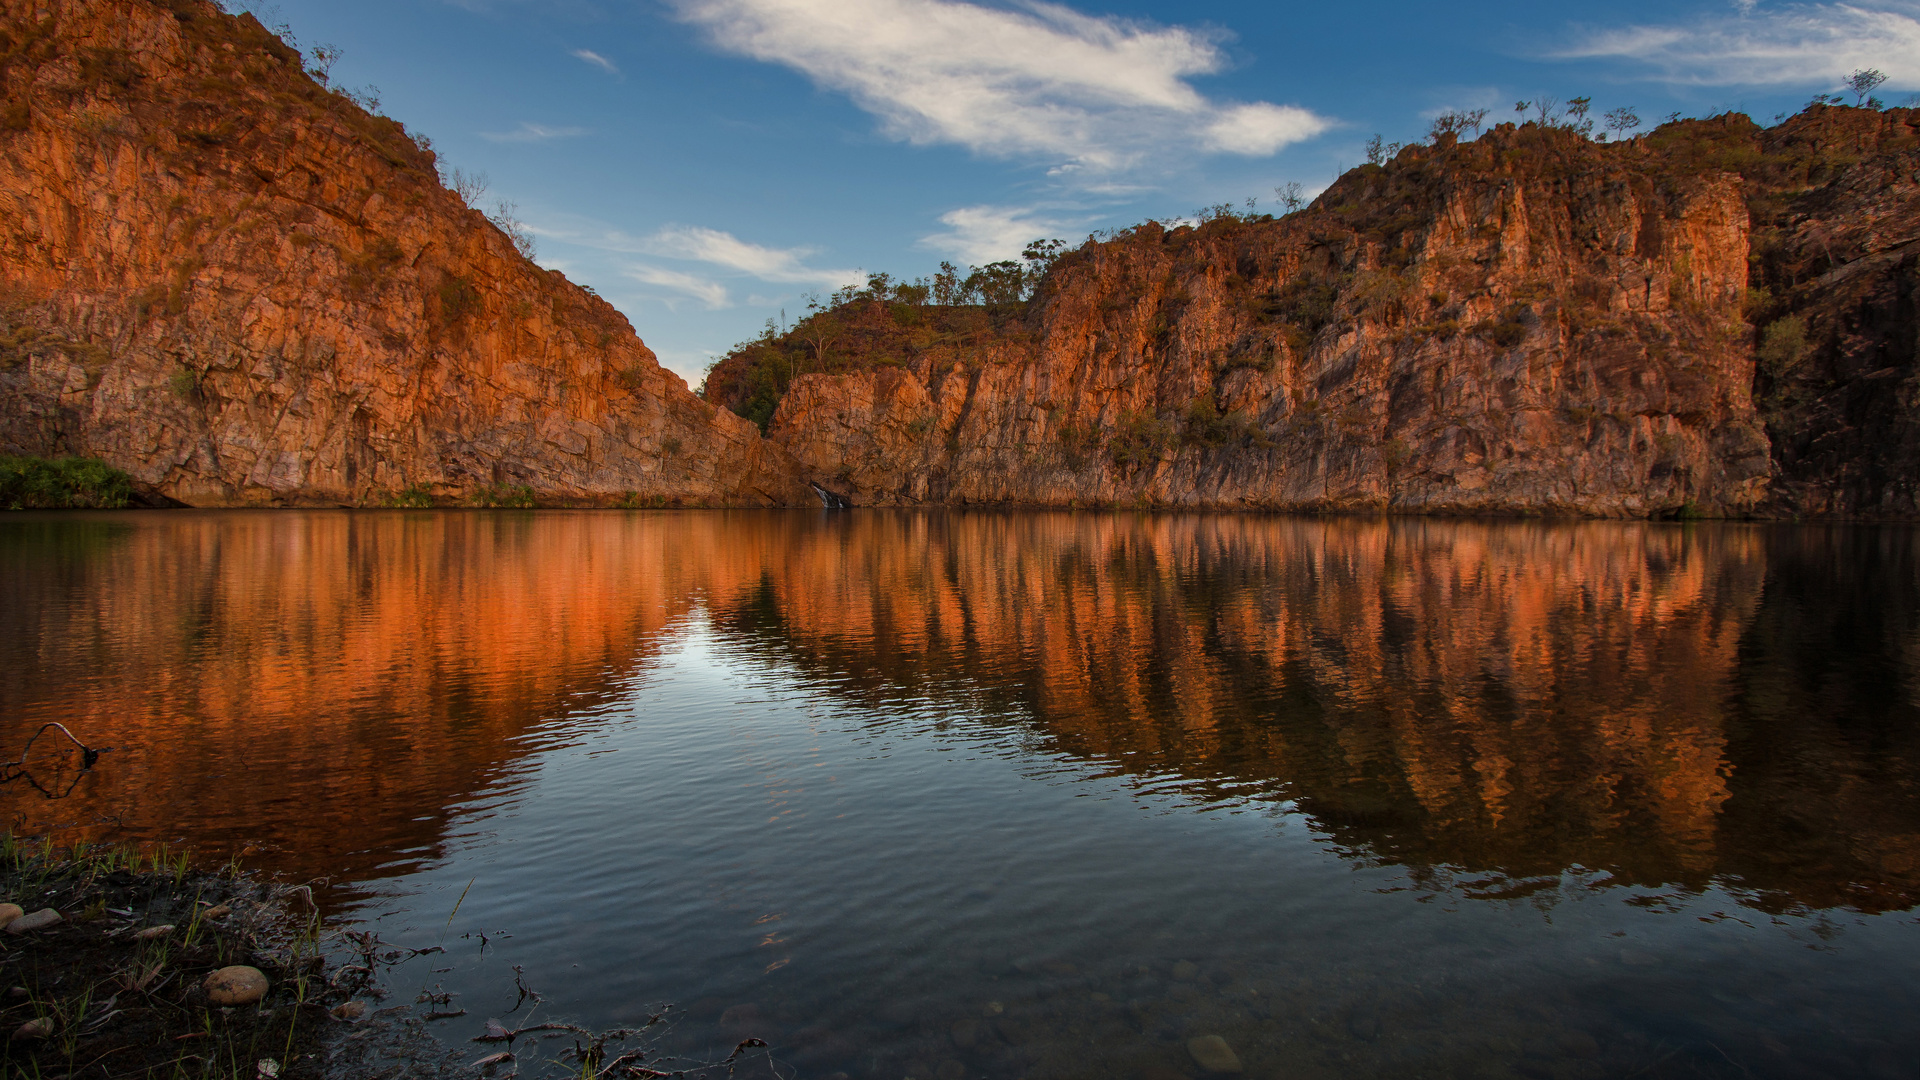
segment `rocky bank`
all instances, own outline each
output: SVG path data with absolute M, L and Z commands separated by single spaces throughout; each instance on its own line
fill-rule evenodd
M 248 15 L 229 16 L 203 0 L 0 0 L 0 449 L 46 456 L 80 453 L 126 469 L 144 492 L 195 505 L 379 504 L 405 491 L 412 501 L 465 501 L 491 491 L 527 489 L 546 503 L 818 504 L 788 453 L 764 441 L 753 425 L 698 398 L 658 363 L 622 315 L 595 295 L 522 257 L 506 234 L 441 184 L 432 151 L 393 120 L 372 114 L 307 73 L 300 55 Z
M 1914 516 L 1920 452 L 1914 415 L 1914 273 L 1920 249 L 1915 111 L 1816 106 L 1769 130 L 1737 115 L 1672 124 L 1611 146 L 1562 128 L 1506 124 L 1465 143 L 1449 135 L 1348 173 L 1306 209 L 1278 218 L 1222 213 L 1196 226 L 1148 223 L 1060 257 L 1026 305 L 975 313 L 866 299 L 818 319 L 722 361 L 708 379 L 707 396 L 742 410 L 767 357 L 783 351 L 792 370 L 767 433 L 852 504 L 1118 505 L 1620 516 Z

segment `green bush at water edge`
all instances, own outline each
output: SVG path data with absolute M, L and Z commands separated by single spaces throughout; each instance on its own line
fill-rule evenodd
M 9 509 L 46 508 L 121 508 L 128 505 L 132 494 L 131 479 L 125 472 L 93 459 L 70 457 L 50 461 L 28 456 L 0 455 L 0 506 Z
M 536 508 L 537 504 L 533 490 L 529 486 L 519 485 L 494 485 L 481 488 L 472 496 L 475 505 L 485 508 L 505 508 L 528 509 Z

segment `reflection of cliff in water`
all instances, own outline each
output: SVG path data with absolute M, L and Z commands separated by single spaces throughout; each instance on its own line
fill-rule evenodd
M 1193 799 L 1294 799 L 1335 845 L 1473 895 L 1520 895 L 1576 866 L 1642 885 L 1737 883 L 1759 904 L 1907 908 L 1920 896 L 1920 738 L 1913 673 L 1920 664 L 1920 554 L 1911 531 L 1095 514 L 362 514 L 326 513 L 9 517 L 1 527 L 0 739 L 11 749 L 47 719 L 117 750 L 63 803 L 9 793 L 17 828 L 70 823 L 64 836 L 186 838 L 205 851 L 265 842 L 257 861 L 296 873 L 375 879 L 438 856 L 462 807 L 511 798 L 536 751 L 575 730 L 548 723 L 617 701 L 677 620 L 704 604 L 725 632 L 839 697 L 887 711 L 904 698 L 1021 720 L 1021 741 Z
M 838 690 L 875 705 L 904 695 L 949 694 L 1029 715 L 1048 748 L 1091 759 L 1158 789 L 1172 776 L 1191 797 L 1290 797 L 1341 846 L 1480 896 L 1521 896 L 1573 868 L 1607 872 L 1618 882 L 1699 888 L 1716 878 L 1759 893 L 1755 903 L 1909 907 L 1920 892 L 1917 744 L 1909 677 L 1919 652 L 1913 542 L 1906 531 L 1809 534 L 1751 528 L 1279 519 L 1235 516 L 977 515 L 930 516 L 859 514 L 818 529 L 790 530 L 758 592 L 723 611 L 724 622 Z
M 47 803 L 11 791 L 19 828 L 64 825 L 62 841 L 84 837 L 185 838 L 205 853 L 264 845 L 249 861 L 300 874 L 366 879 L 404 870 L 437 855 L 457 806 L 493 784 L 503 794 L 541 743 L 540 722 L 604 704 L 656 646 L 661 628 L 699 600 L 709 573 L 726 568 L 725 515 L 681 515 L 673 529 L 643 528 L 618 515 L 259 513 L 141 515 L 119 521 L 33 517 L 0 527 L 0 594 L 12 609 L 0 651 L 0 691 L 9 708 L 1 734 L 12 749 L 43 720 L 61 720 L 95 743 L 117 747 L 67 802 Z

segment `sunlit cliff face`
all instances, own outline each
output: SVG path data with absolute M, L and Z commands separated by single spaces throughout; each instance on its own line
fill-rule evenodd
M 1917 626 L 1912 547 L 1831 534 L 1821 552 L 1757 529 L 1280 519 L 1240 515 L 742 514 L 281 514 L 21 522 L 0 533 L 0 583 L 18 629 L 0 649 L 0 687 L 18 708 L 7 741 L 52 718 L 116 749 L 66 802 L 12 799 L 19 827 L 75 826 L 72 835 L 183 838 L 206 850 L 260 843 L 256 861 L 312 875 L 372 879 L 436 857 L 462 804 L 523 785 L 539 751 L 577 737 L 565 721 L 621 701 L 693 619 L 884 725 L 893 699 L 950 702 L 960 722 L 1194 800 L 1296 804 L 1340 851 L 1411 867 L 1422 883 L 1475 895 L 1521 895 L 1569 870 L 1643 886 L 1735 884 L 1761 903 L 1908 907 L 1920 886 L 1912 668 Z M 1836 624 L 1812 629 L 1795 599 L 1812 591 Z M 1880 626 L 1847 628 L 1848 598 L 1883 613 Z M 1853 585 L 1848 566 L 1884 571 Z

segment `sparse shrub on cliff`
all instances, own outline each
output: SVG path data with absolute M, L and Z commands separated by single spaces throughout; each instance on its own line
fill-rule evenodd
M 377 238 L 359 253 L 346 254 L 343 259 L 347 269 L 345 284 L 350 293 L 363 293 L 379 285 L 393 268 L 405 260 L 405 254 L 396 241 L 383 235 Z
M 165 308 L 168 315 L 179 315 L 186 310 L 188 293 L 191 289 L 194 277 L 202 267 L 202 262 L 196 258 L 189 258 L 175 265 L 171 283 L 167 286 Z
M 479 309 L 480 305 L 480 296 L 471 283 L 463 277 L 450 274 L 443 278 L 437 290 L 440 312 L 440 321 L 443 326 L 451 327 Z
M 1809 352 L 1805 319 L 1796 315 L 1782 318 L 1768 325 L 1762 333 L 1758 356 L 1763 372 L 1774 379 L 1786 379 L 1801 366 Z
M 190 401 L 196 397 L 198 389 L 198 380 L 191 370 L 180 368 L 171 373 L 167 380 L 168 389 L 175 397 L 185 401 Z
M 1468 111 L 1450 110 L 1442 113 L 1433 119 L 1427 137 L 1429 141 L 1437 145 L 1445 138 L 1459 139 L 1462 134 L 1469 132 L 1477 136 L 1483 126 L 1489 110 L 1482 108 Z
M 476 506 L 486 508 L 532 509 L 537 507 L 535 495 L 531 487 L 523 485 L 489 485 L 477 489 L 473 496 L 473 501 Z
M 1215 367 L 1216 382 L 1237 370 L 1250 369 L 1269 374 L 1275 368 L 1274 345 L 1269 341 L 1262 341 L 1231 349 Z
M 1498 317 L 1480 322 L 1472 328 L 1472 333 L 1502 348 L 1511 348 L 1521 343 L 1527 335 L 1528 329 L 1524 316 L 1529 309 L 1526 304 L 1509 304 Z
M 429 487 L 424 483 L 410 485 L 394 493 L 387 501 L 385 505 L 390 508 L 431 508 L 434 504 Z
M 1177 435 L 1172 425 L 1160 419 L 1152 412 L 1127 412 L 1121 417 L 1107 443 L 1108 455 L 1116 465 L 1130 469 L 1157 462 Z
M 1300 327 L 1310 338 L 1332 321 L 1340 293 L 1339 283 L 1310 273 L 1302 273 L 1289 280 L 1285 285 L 1269 294 L 1263 310 L 1266 315 Z
M 132 492 L 131 480 L 126 473 L 97 460 L 76 457 L 48 460 L 28 456 L 0 455 L 0 506 L 9 509 L 54 508 L 122 508 L 128 505 Z
M 1408 290 L 1405 278 L 1392 268 L 1363 271 L 1355 276 L 1348 292 L 1356 313 L 1378 312 L 1382 314 L 1397 313 Z
M 1411 446 L 1406 440 L 1397 437 L 1387 441 L 1382 447 L 1382 460 L 1390 476 L 1398 476 L 1405 466 L 1411 459 L 1413 451 Z
M 1271 441 L 1264 430 L 1241 414 L 1219 412 L 1211 396 L 1204 395 L 1191 402 L 1184 417 L 1184 425 L 1180 438 L 1183 445 L 1213 448 L 1234 446 L 1245 447 L 1263 447 L 1271 445 Z
M 115 48 L 91 47 L 77 50 L 77 70 L 82 86 L 93 88 L 109 86 L 124 90 L 132 86 L 140 75 L 140 70 L 126 50 Z
M 531 260 L 537 256 L 537 245 L 534 237 L 517 215 L 517 204 L 503 199 L 497 201 L 493 209 L 485 216 L 506 235 L 517 252 L 524 258 Z

